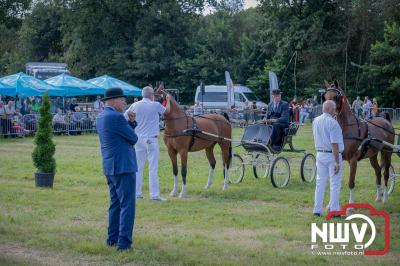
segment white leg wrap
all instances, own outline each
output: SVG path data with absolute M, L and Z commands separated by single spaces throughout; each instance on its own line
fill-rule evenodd
M 178 177 L 176 176 L 174 176 L 174 184 L 173 189 L 170 194 L 170 196 L 175 197 L 178 195 Z
M 187 196 L 187 194 L 186 185 L 182 184 L 182 190 L 179 196 L 181 198 L 186 198 Z
M 207 184 L 206 183 L 205 189 L 209 189 L 211 187 L 213 179 L 214 171 L 214 169 L 210 167 L 209 172 Z
M 381 202 L 385 203 L 389 201 L 388 200 L 389 195 L 387 191 L 387 188 L 384 184 L 383 189 L 383 201 Z
M 225 174 L 224 179 L 224 183 L 223 190 L 226 190 L 228 187 L 229 180 L 228 175 L 228 171 L 226 165 L 224 168 L 225 172 L 224 170 Z
M 381 185 L 377 185 L 376 200 L 378 202 L 382 201 L 382 189 Z

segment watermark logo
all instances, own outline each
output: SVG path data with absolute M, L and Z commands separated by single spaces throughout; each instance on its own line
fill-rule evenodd
M 327 222 L 323 222 L 320 226 L 316 223 L 311 223 L 311 249 L 313 254 L 322 255 L 384 255 L 389 251 L 390 231 L 390 223 L 389 214 L 384 211 L 377 211 L 369 204 L 347 204 L 339 211 L 331 211 L 326 217 Z M 383 249 L 373 249 L 369 247 L 375 242 L 377 235 L 377 229 L 375 223 L 370 217 L 377 216 L 384 219 L 384 245 Z M 365 209 L 370 210 L 368 214 L 355 213 L 346 217 L 345 220 L 332 220 L 333 217 L 339 215 L 346 215 L 347 209 Z

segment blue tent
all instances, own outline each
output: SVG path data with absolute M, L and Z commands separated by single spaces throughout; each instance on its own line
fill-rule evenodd
M 11 96 L 15 96 L 16 90 L 11 86 L 7 84 L 0 82 L 0 95 Z
M 46 92 L 48 92 L 49 96 L 63 96 L 63 91 L 52 86 L 34 77 L 25 74 L 21 72 L 0 78 L 0 82 L 1 82 L 11 87 L 12 88 L 0 89 L 2 95 L 13 96 L 17 96 L 23 98 L 33 96 L 42 96 Z
M 98 86 L 104 89 L 108 89 L 113 87 L 117 87 L 121 88 L 124 92 L 125 95 L 130 96 L 140 96 L 141 94 L 141 89 L 130 84 L 112 77 L 107 75 L 104 75 L 99 77 L 88 80 L 86 81 L 88 82 Z
M 93 84 L 80 79 L 69 75 L 65 73 L 59 75 L 45 80 L 45 82 L 65 91 L 63 96 L 68 96 L 66 97 L 72 96 L 95 95 L 99 95 L 104 94 L 105 89 L 104 89 Z

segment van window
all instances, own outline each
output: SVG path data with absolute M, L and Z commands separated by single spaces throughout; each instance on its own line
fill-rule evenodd
M 203 101 L 206 102 L 227 102 L 227 92 L 205 92 L 205 93 L 203 97 Z M 202 96 L 200 92 L 198 95 L 198 101 L 201 102 L 202 100 Z
M 257 101 L 259 100 L 255 94 L 253 93 L 248 92 L 244 92 L 244 94 L 249 101 Z
M 247 101 L 246 100 L 241 93 L 235 93 L 234 95 L 235 101 L 243 102 Z

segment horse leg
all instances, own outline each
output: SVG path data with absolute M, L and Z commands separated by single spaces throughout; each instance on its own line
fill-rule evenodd
M 213 146 L 206 148 L 206 155 L 210 165 L 209 173 L 208 178 L 207 185 L 206 183 L 205 189 L 207 189 L 211 187 L 212 183 L 212 181 L 214 173 L 216 162 L 213 152 L 214 144 Z
M 382 200 L 382 196 L 381 177 L 381 168 L 378 162 L 377 156 L 379 155 L 375 154 L 374 156 L 370 157 L 370 162 L 372 166 L 374 169 L 376 177 L 377 192 L 376 193 L 376 201 L 379 202 Z
M 357 158 L 352 158 L 349 163 L 350 165 L 350 173 L 349 182 L 348 187 L 349 185 L 349 204 L 354 203 L 354 195 L 355 181 L 357 166 Z M 353 209 L 354 208 L 349 208 L 347 211 L 348 214 L 352 213 Z
M 174 180 L 174 184 L 173 189 L 170 194 L 170 196 L 175 197 L 177 196 L 178 186 L 178 174 L 177 157 L 177 153 L 176 151 L 172 149 L 168 149 L 168 153 L 172 163 L 173 172 Z
M 389 171 L 391 163 L 391 154 L 387 152 L 381 152 L 381 168 L 385 169 L 384 170 L 384 174 L 383 172 L 384 178 L 383 197 L 383 203 L 386 203 L 388 200 L 389 195 L 387 191 L 389 176 Z
M 223 190 L 226 190 L 228 187 L 229 182 L 228 171 L 230 163 L 230 159 L 231 155 L 230 145 L 221 145 L 220 143 L 222 153 L 223 161 L 223 165 L 224 169 L 223 174 L 224 172 L 224 183 Z
M 186 184 L 187 166 L 188 151 L 184 151 L 180 153 L 182 169 L 181 168 L 182 182 L 182 188 L 181 192 L 179 196 L 181 198 L 186 198 L 187 196 Z

